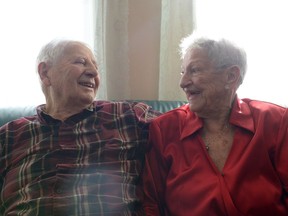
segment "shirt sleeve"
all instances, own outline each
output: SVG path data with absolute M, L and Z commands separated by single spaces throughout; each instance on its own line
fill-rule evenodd
M 277 139 L 277 143 L 275 155 L 275 166 L 281 181 L 283 185 L 283 189 L 284 189 L 286 193 L 286 194 L 285 200 L 287 205 L 288 203 L 288 109 L 285 110 L 282 120 L 280 123 L 280 127 Z
M 161 132 L 159 126 L 154 121 L 150 126 L 149 133 L 149 137 L 148 148 L 146 156 L 145 166 L 143 176 L 143 184 L 144 190 L 143 205 L 147 216 L 156 216 L 165 215 L 164 205 L 165 177 L 167 174 L 167 166 L 164 159 L 161 154 Z
M 2 126 L 0 129 L 0 193 L 2 192 L 3 180 L 3 173 L 5 168 L 4 164 L 5 164 L 3 160 L 4 156 L 3 158 L 3 152 L 5 137 L 5 131 L 4 127 L 5 127 L 7 126 Z M 2 203 L 0 203 L 1 206 Z M 1 202 L 1 198 L 0 201 Z
M 138 102 L 132 104 L 133 108 L 134 111 L 137 119 L 142 125 L 147 125 L 147 123 L 149 123 L 155 118 L 162 114 L 159 111 L 155 110 L 154 110 L 148 105 L 144 103 Z

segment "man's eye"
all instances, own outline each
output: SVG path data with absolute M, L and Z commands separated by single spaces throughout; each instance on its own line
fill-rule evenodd
M 78 64 L 82 64 L 85 65 L 86 63 L 85 59 L 78 59 L 80 60 L 76 60 L 77 65 Z

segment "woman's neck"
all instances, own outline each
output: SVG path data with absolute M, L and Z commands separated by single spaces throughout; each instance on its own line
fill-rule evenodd
M 220 112 L 210 112 L 214 114 L 202 118 L 205 130 L 209 131 L 210 132 L 216 132 L 223 131 L 230 127 L 229 119 L 230 117 L 230 113 L 231 109 L 229 108 L 225 109 L 227 110 L 223 110 Z

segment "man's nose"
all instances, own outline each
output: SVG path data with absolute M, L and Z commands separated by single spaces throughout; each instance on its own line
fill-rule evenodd
M 88 66 L 87 70 L 86 70 L 85 74 L 90 77 L 97 77 L 99 74 L 98 69 L 93 63 L 89 63 Z
M 97 68 L 96 70 L 94 69 L 95 70 L 90 69 L 85 72 L 86 76 L 93 77 L 97 77 L 98 75 L 99 74 Z

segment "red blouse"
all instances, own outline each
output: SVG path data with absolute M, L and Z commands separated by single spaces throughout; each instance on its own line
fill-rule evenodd
M 145 171 L 143 175 L 145 188 L 144 207 L 148 216 L 166 215 L 197 216 L 236 216 L 241 215 L 266 216 L 288 216 L 288 112 L 286 108 L 269 103 L 246 99 L 240 100 L 236 98 L 231 112 L 230 123 L 236 127 L 233 144 L 222 172 L 218 170 L 206 150 L 200 135 L 203 124 L 201 119 L 191 112 L 188 104 L 160 116 L 150 125 L 150 139 Z

